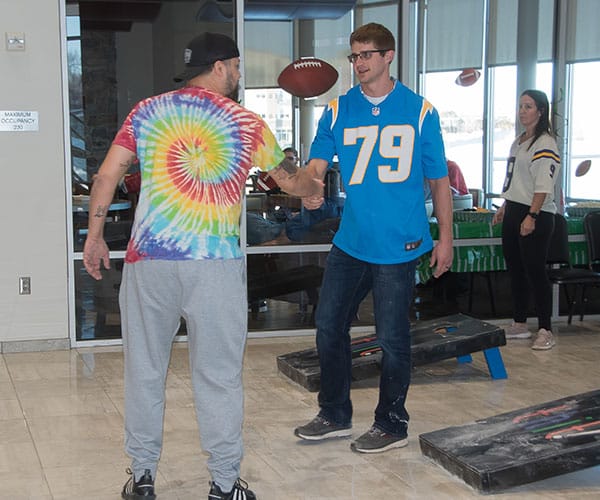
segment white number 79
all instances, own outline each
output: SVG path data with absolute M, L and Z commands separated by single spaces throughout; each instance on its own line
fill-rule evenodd
M 379 136 L 379 153 L 382 158 L 388 158 L 395 161 L 388 164 L 378 165 L 378 177 L 381 182 L 389 183 L 394 182 L 403 182 L 410 174 L 414 144 L 415 129 L 409 125 L 390 125 L 382 129 L 380 134 L 378 125 L 344 129 L 344 145 L 355 145 L 359 139 L 363 139 L 350 181 L 350 185 L 362 183 L 376 143 Z

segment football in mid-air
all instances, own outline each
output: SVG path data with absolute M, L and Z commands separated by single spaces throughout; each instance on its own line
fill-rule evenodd
M 278 85 L 283 89 L 296 97 L 307 98 L 319 96 L 331 89 L 338 79 L 338 72 L 334 67 L 325 61 L 314 57 L 303 57 L 287 65 L 281 72 L 278 78 Z
M 465 87 L 471 86 L 477 82 L 480 76 L 480 71 L 472 68 L 464 69 L 458 76 L 455 81 L 457 85 Z
M 575 174 L 576 177 L 580 177 L 586 174 L 589 170 L 591 166 L 592 161 L 588 159 L 583 161 L 578 165 L 576 169 Z

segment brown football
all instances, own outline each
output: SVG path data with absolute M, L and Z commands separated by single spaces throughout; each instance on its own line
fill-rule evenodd
M 287 65 L 281 72 L 278 78 L 278 85 L 283 89 L 293 95 L 298 97 L 305 98 L 315 97 L 324 93 L 331 89 L 338 79 L 338 72 L 334 67 L 325 61 L 314 57 L 303 57 Z
M 578 165 L 576 169 L 575 174 L 576 177 L 580 177 L 586 174 L 589 170 L 591 166 L 591 160 L 584 160 Z
M 480 73 L 478 70 L 471 68 L 467 69 L 464 69 L 458 76 L 455 81 L 457 85 L 465 87 L 470 86 L 476 83 L 480 77 Z

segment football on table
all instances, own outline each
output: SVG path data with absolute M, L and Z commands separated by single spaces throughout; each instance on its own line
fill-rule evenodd
M 331 89 L 338 79 L 338 72 L 334 67 L 325 61 L 314 57 L 303 57 L 291 63 L 283 69 L 278 78 L 278 85 L 284 90 L 297 97 L 306 98 L 315 97 L 324 93 Z

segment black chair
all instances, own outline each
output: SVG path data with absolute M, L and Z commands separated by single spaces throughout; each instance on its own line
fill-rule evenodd
M 591 266 L 591 252 L 590 256 L 590 268 L 573 268 L 570 262 L 567 223 L 565 218 L 560 214 L 555 214 L 555 226 L 546 261 L 549 267 L 547 273 L 551 282 L 562 287 L 565 293 L 568 307 L 568 324 L 571 324 L 573 313 L 579 292 L 580 321 L 583 321 L 586 287 L 600 285 L 600 273 L 595 272 Z M 596 236 L 599 240 L 597 247 L 600 252 L 600 226 Z
M 600 269 L 600 211 L 594 211 L 585 215 L 583 223 L 584 223 L 584 233 L 585 233 L 588 251 L 589 264 L 589 268 L 595 271 Z

